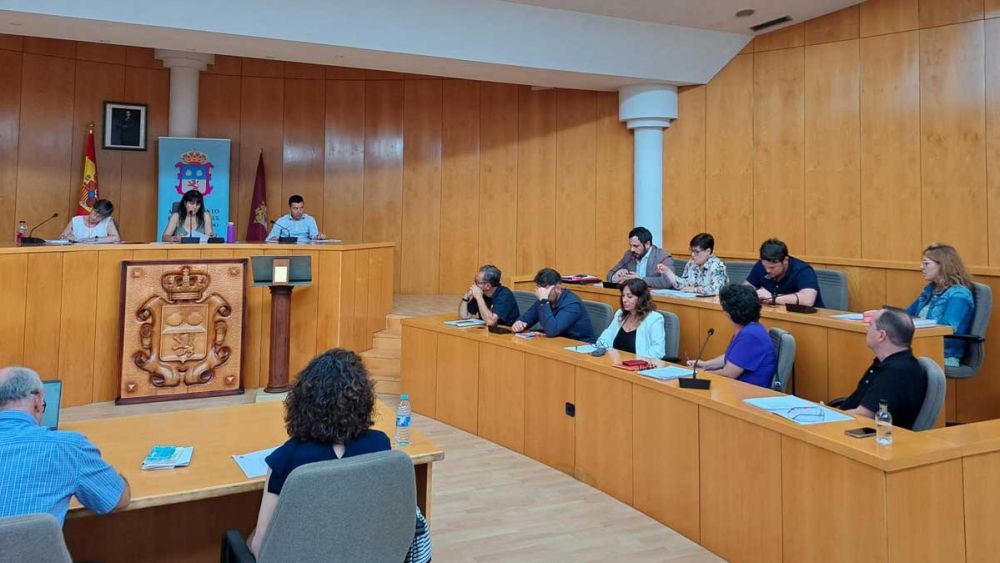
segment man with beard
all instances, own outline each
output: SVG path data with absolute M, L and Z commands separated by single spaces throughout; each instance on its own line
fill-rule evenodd
M 644 280 L 650 288 L 671 288 L 672 284 L 667 276 L 657 271 L 657 266 L 662 264 L 671 270 L 673 261 L 670 253 L 652 244 L 652 234 L 647 228 L 639 226 L 629 231 L 629 248 L 618 263 L 610 269 L 607 275 L 607 280 L 616 283 L 622 283 L 632 278 L 639 278 Z

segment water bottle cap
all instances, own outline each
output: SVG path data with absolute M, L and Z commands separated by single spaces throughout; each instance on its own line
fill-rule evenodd
M 400 399 L 403 400 L 407 400 L 409 399 L 408 394 L 401 394 Z

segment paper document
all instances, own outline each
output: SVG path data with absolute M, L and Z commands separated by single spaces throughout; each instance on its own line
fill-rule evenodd
M 569 346 L 564 348 L 567 350 L 583 354 L 589 354 L 597 349 L 594 345 L 586 344 L 585 345 Z
M 247 477 L 250 479 L 266 476 L 268 470 L 268 466 L 265 462 L 265 458 L 278 448 L 274 447 L 240 455 L 236 453 L 232 456 L 234 460 Z
M 691 369 L 673 365 L 669 365 L 663 367 L 638 371 L 637 373 L 643 376 L 665 381 L 689 376 L 693 373 Z
M 485 321 L 481 319 L 464 319 L 466 320 L 461 320 L 445 321 L 444 324 L 455 327 L 468 327 L 473 326 L 484 325 Z
M 832 318 L 846 320 L 854 320 L 859 321 L 863 320 L 863 313 L 847 313 L 845 314 L 832 315 Z
M 71 244 L 71 241 L 62 239 L 56 239 L 54 240 L 46 240 L 45 243 L 47 245 L 58 246 L 67 245 Z
M 853 420 L 853 417 L 831 408 L 817 404 L 801 398 L 789 395 L 766 397 L 745 399 L 744 402 L 761 409 L 769 411 L 801 425 L 808 425 Z
M 674 297 L 683 298 L 695 298 L 699 295 L 695 293 L 669 289 L 656 289 L 651 291 L 651 293 L 658 295 L 670 296 Z
M 931 319 L 913 318 L 913 321 L 915 328 L 925 328 L 929 327 L 938 326 L 935 320 Z
M 308 242 L 312 244 L 333 244 L 340 243 L 343 241 L 339 239 L 314 239 Z

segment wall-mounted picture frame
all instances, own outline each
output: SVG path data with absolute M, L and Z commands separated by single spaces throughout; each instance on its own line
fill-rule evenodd
M 148 106 L 144 104 L 105 101 L 104 109 L 103 149 L 110 150 L 128 150 L 143 151 L 147 150 L 147 118 Z

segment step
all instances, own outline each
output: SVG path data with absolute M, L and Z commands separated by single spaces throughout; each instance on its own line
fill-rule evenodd
M 399 361 L 401 357 L 401 350 L 389 348 L 376 347 L 365 351 L 360 354 L 365 360 L 372 359 L 390 359 Z
M 410 315 L 402 315 L 390 313 L 386 317 L 386 332 L 393 334 L 401 334 L 401 319 L 410 318 Z
M 401 392 L 401 383 L 399 379 L 392 379 L 388 378 L 374 377 L 375 381 L 375 389 L 378 394 L 388 394 L 399 395 Z
M 379 377 L 384 376 L 393 377 L 398 379 L 400 372 L 400 360 L 397 358 L 384 358 L 367 356 L 363 356 L 364 358 L 363 362 L 369 373 L 373 376 Z
M 373 349 L 386 350 L 390 350 L 398 352 L 401 350 L 401 335 L 388 332 L 385 330 L 374 334 L 373 337 Z

